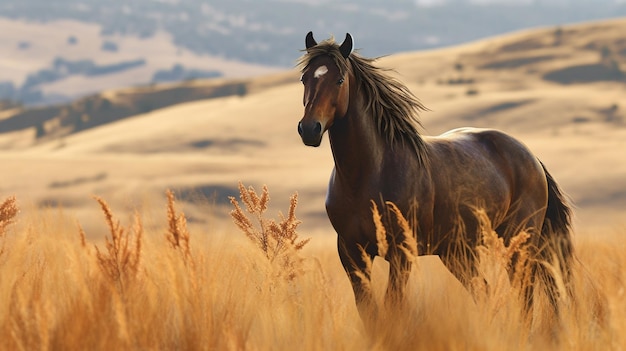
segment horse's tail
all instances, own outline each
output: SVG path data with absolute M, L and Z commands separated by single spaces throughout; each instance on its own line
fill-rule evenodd
M 573 254 L 573 247 L 571 235 L 571 219 L 572 211 L 565 196 L 554 179 L 541 162 L 546 177 L 548 189 L 548 198 L 546 212 L 541 232 L 544 242 L 548 245 L 544 249 L 541 256 L 545 259 L 551 261 L 555 254 L 558 259 L 561 270 L 567 277 Z

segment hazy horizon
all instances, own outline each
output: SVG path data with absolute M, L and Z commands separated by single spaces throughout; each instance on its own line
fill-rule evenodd
M 51 3 L 45 0 L 9 0 L 0 4 L 0 18 L 20 22 L 4 25 L 0 44 L 6 60 L 0 66 L 0 99 L 40 105 L 67 101 L 81 95 L 106 89 L 168 81 L 181 81 L 194 78 L 249 76 L 278 69 L 292 69 L 304 46 L 304 35 L 311 30 L 319 41 L 333 35 L 340 39 L 349 31 L 355 39 L 355 46 L 363 55 L 372 57 L 451 46 L 532 27 L 559 27 L 567 24 L 622 16 L 626 16 L 626 2 L 622 0 L 414 0 L 332 2 L 324 0 L 264 0 L 252 2 L 241 0 L 137 0 L 130 3 L 115 3 L 99 0 L 62 0 Z M 77 26 L 64 31 L 56 25 L 58 20 L 73 20 L 92 27 Z M 226 68 L 233 61 L 241 64 Z

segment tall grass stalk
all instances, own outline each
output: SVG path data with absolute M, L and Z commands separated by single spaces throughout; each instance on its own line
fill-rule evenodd
M 261 251 L 270 262 L 278 265 L 278 274 L 291 281 L 301 272 L 302 260 L 298 254 L 311 239 L 300 239 L 296 229 L 301 222 L 296 217 L 295 212 L 297 205 L 297 193 L 291 196 L 289 209 L 286 217 L 280 212 L 278 221 L 264 217 L 270 200 L 268 188 L 264 185 L 260 197 L 251 185 L 248 189 L 239 181 L 240 199 L 244 204 L 248 213 L 253 217 L 254 221 L 248 217 L 234 197 L 229 198 L 234 208 L 230 213 L 234 222 L 239 228 Z

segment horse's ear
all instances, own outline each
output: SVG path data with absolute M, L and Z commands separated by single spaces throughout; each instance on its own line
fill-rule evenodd
M 305 40 L 306 46 L 307 51 L 318 44 L 314 38 L 313 39 L 313 35 L 312 31 L 309 31 L 307 35 Z
M 352 36 L 348 33 L 346 33 L 346 37 L 341 45 L 339 49 L 343 57 L 346 58 L 350 55 L 353 49 L 353 40 Z

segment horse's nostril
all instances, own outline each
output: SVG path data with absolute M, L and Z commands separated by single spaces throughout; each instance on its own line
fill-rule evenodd
M 302 122 L 299 122 L 298 125 L 298 132 L 301 137 L 303 133 L 302 125 Z
M 322 131 L 322 126 L 320 122 L 317 122 L 315 125 L 314 129 L 314 133 L 316 134 L 320 134 Z

